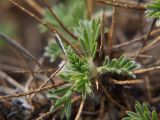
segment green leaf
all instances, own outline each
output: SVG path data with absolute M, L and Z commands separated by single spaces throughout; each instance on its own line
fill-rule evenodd
M 85 21 L 84 19 L 84 21 L 80 21 L 79 24 L 79 28 L 78 26 L 75 30 L 75 32 L 80 42 L 81 48 L 85 55 L 85 57 L 88 57 L 94 59 L 95 54 L 97 49 L 97 41 L 100 29 L 100 20 Z
M 104 61 L 103 66 L 99 67 L 98 70 L 100 73 L 107 73 L 118 74 L 132 77 L 133 78 L 136 76 L 131 72 L 138 67 L 138 63 L 137 65 L 135 62 L 128 58 L 126 58 L 126 55 L 122 55 L 121 57 L 117 59 L 114 59 L 110 60 L 107 56 Z
M 158 120 L 158 116 L 155 110 L 153 110 L 152 115 L 152 120 Z
M 45 47 L 45 51 L 44 56 L 49 57 L 50 58 L 50 62 L 54 62 L 58 57 L 60 55 L 61 51 L 60 47 L 56 44 L 54 40 L 53 41 L 49 41 L 48 44 L 49 45 Z
M 160 0 L 155 0 L 151 3 L 146 5 L 147 10 L 146 11 L 146 16 L 152 18 L 158 18 L 159 20 L 160 16 Z
M 153 112 L 151 113 L 148 108 L 146 104 L 141 105 L 139 102 L 136 102 L 135 107 L 136 112 L 135 112 L 128 111 L 126 112 L 128 116 L 122 119 L 123 120 L 158 120 L 157 114 L 153 109 Z

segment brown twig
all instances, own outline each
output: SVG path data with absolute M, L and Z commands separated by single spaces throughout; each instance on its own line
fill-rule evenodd
M 144 36 L 141 36 L 132 40 L 118 45 L 114 45 L 112 48 L 112 49 L 116 49 L 127 46 L 128 45 L 132 45 L 134 43 L 139 42 L 145 39 L 146 37 L 146 35 L 142 35 Z M 150 33 L 150 36 L 153 36 L 160 32 L 160 30 L 158 29 L 154 30 Z
M 153 71 L 151 72 L 155 71 L 160 70 L 160 66 L 156 66 L 156 67 L 147 68 L 135 70 L 133 73 L 136 74 L 140 74 L 149 72 Z
M 36 12 L 37 12 L 41 15 L 43 11 L 43 9 L 39 6 L 41 5 L 39 5 L 33 0 L 26 0 L 24 1 L 32 7 L 32 8 L 36 10 Z
M 151 49 L 152 47 L 153 49 L 153 46 L 159 42 L 160 42 L 160 36 L 158 36 L 155 40 L 151 40 L 153 41 L 151 42 L 145 46 L 140 50 L 138 54 L 141 54 Z
M 109 101 L 110 101 L 115 105 L 121 109 L 124 109 L 124 107 L 115 101 L 107 91 L 105 87 L 103 85 L 99 79 L 98 80 L 99 84 L 104 92 Z
M 87 13 L 89 19 L 91 19 L 91 18 L 93 11 L 93 1 L 95 0 L 86 0 Z
M 122 2 L 116 2 L 104 0 L 98 0 L 98 2 L 108 5 L 112 6 L 125 8 L 129 9 L 142 10 L 146 10 L 146 7 L 145 9 L 144 5 L 138 4 L 133 4 Z
M 75 118 L 75 120 L 80 120 L 80 116 L 85 102 L 86 101 L 82 99 L 78 112 Z
M 128 80 L 115 80 L 114 79 L 110 80 L 111 83 L 119 85 L 132 85 L 144 83 L 144 80 L 142 79 Z
M 103 12 L 101 26 L 101 35 L 100 46 L 99 51 L 98 62 L 98 66 L 100 64 L 103 56 L 102 57 L 104 50 L 104 45 L 105 41 L 104 36 L 104 17 L 105 17 L 104 13 L 104 9 L 103 8 Z
M 105 107 L 105 97 L 103 96 L 101 100 L 101 105 L 99 111 L 99 113 L 98 120 L 103 120 Z
M 30 74 L 30 72 L 26 70 L 22 70 L 24 69 L 20 70 L 10 71 L 5 72 L 7 73 L 12 74 Z M 54 73 L 52 72 L 56 70 L 56 68 L 49 68 L 45 70 L 48 72 L 46 73 L 52 74 L 50 73 Z M 41 74 L 45 72 L 42 71 L 34 70 L 33 73 L 36 74 Z M 21 68 L 16 68 L 19 69 Z M 0 63 L 0 65 L 1 65 L 1 64 Z
M 146 32 L 146 36 L 144 40 L 144 44 L 145 46 L 146 42 L 150 37 L 151 32 L 154 27 L 155 24 L 157 20 L 157 18 L 153 19 L 153 20 L 151 24 L 147 33 Z
M 76 40 L 78 40 L 78 38 L 71 32 L 69 30 L 62 22 L 59 18 L 55 13 L 53 10 L 54 9 L 50 9 L 52 8 L 44 1 L 46 0 L 43 0 L 44 3 L 50 12 L 54 17 L 60 25 L 70 36 Z
M 44 81 L 44 83 L 37 89 L 40 89 L 46 85 L 50 79 L 51 79 L 56 76 L 59 72 L 64 66 L 66 64 L 66 60 L 63 65 L 60 67 L 52 74 L 51 75 L 48 79 Z M 32 100 L 37 94 L 38 93 L 35 94 L 32 96 L 31 97 Z
M 48 85 L 48 86 L 40 88 L 39 90 L 39 88 L 37 89 L 31 90 L 27 92 L 20 93 L 11 95 L 1 96 L 0 95 L 0 100 L 5 99 L 10 99 L 16 97 L 26 96 L 31 94 L 38 93 L 40 92 L 49 90 L 56 87 L 60 86 L 64 84 L 62 81 L 61 83 Z
M 109 38 L 108 42 L 109 50 L 108 48 L 109 54 L 110 57 L 111 55 L 111 50 L 115 36 L 115 31 L 116 17 L 117 11 L 115 6 L 114 5 L 113 10 L 112 20 L 111 24 Z M 117 0 L 114 0 L 115 3 Z

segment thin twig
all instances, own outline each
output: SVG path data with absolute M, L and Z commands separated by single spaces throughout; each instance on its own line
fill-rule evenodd
M 61 66 L 52 74 L 51 75 L 48 79 L 44 81 L 44 83 L 37 89 L 40 89 L 46 85 L 50 79 L 51 79 L 56 76 L 57 76 L 57 75 L 64 66 L 66 63 L 66 61 L 65 61 L 62 66 Z M 32 99 L 38 94 L 36 92 L 35 94 L 31 96 L 31 100 Z
M 64 84 L 62 81 L 61 83 L 48 85 L 48 86 L 40 88 L 39 90 L 39 88 L 37 89 L 31 90 L 26 92 L 20 93 L 9 95 L 4 96 L 0 96 L 0 100 L 5 99 L 10 99 L 16 97 L 26 96 L 31 94 L 38 93 L 44 91 L 46 91 L 59 86 L 64 85 Z
M 149 72 L 153 71 L 151 72 L 155 71 L 160 70 L 160 66 L 156 66 L 156 67 L 147 68 L 135 70 L 133 73 L 136 74 L 140 74 Z
M 24 69 L 21 70 L 9 71 L 5 73 L 16 74 L 30 74 L 30 72 L 26 70 L 22 70 Z M 54 73 L 52 72 L 56 70 L 56 68 L 49 68 L 45 70 L 48 72 L 46 73 L 52 74 L 50 73 Z M 35 74 L 41 74 L 45 72 L 41 71 L 36 70 L 32 72 Z M 1 65 L 1 64 L 0 63 L 0 65 Z
M 75 120 L 80 120 L 80 116 L 85 102 L 86 101 L 82 99 L 78 112 L 75 118 Z
M 104 21 L 105 23 L 104 19 L 105 13 L 104 15 L 104 10 L 103 8 L 103 12 L 101 26 L 101 37 L 100 44 L 99 53 L 98 60 L 98 64 L 99 66 L 101 62 L 103 55 L 102 57 L 104 50 L 104 46 L 105 42 L 104 35 Z
M 89 19 L 91 19 L 91 18 L 93 11 L 93 1 L 95 0 L 86 0 L 87 13 Z
M 101 105 L 99 111 L 99 113 L 98 120 L 103 120 L 105 107 L 105 97 L 103 96 L 101 100 Z
M 54 9 L 50 9 L 52 8 L 44 1 L 46 0 L 43 0 L 44 3 L 50 12 L 54 17 L 62 28 L 73 38 L 76 40 L 78 40 L 78 38 L 71 32 L 69 30 L 62 22 L 53 10 Z
M 134 43 L 139 42 L 145 39 L 146 37 L 146 35 L 142 35 L 144 36 L 141 36 L 132 40 L 118 45 L 114 45 L 112 48 L 112 49 L 116 49 L 127 46 L 128 45 L 132 45 Z M 160 32 L 160 30 L 158 29 L 154 30 L 150 33 L 150 36 L 153 36 Z
M 35 11 L 36 9 L 36 13 L 37 11 L 41 16 L 43 12 L 43 8 L 39 7 L 41 6 L 39 5 L 34 1 L 36 0 L 25 0 L 25 2 L 31 6 Z
M 122 2 L 116 2 L 104 0 L 98 0 L 98 2 L 108 5 L 112 6 L 125 8 L 129 9 L 142 10 L 146 10 L 146 7 L 145 9 L 144 5 L 138 4 L 133 4 Z
M 112 20 L 111 24 L 109 38 L 108 42 L 109 50 L 108 48 L 109 54 L 110 57 L 111 55 L 111 50 L 115 36 L 115 30 L 116 18 L 117 14 L 116 16 L 117 12 L 116 8 L 114 5 L 113 10 Z M 114 0 L 115 3 L 117 0 Z
M 144 83 L 144 80 L 140 79 L 130 80 L 115 80 L 114 79 L 110 80 L 111 83 L 119 85 L 132 85 Z
M 25 89 L 26 91 L 29 90 L 29 87 L 33 80 L 33 79 L 36 80 L 35 77 L 33 75 L 34 75 L 34 71 L 32 71 L 32 74 L 33 74 L 32 76 L 29 77 L 25 85 Z M 44 60 L 44 58 L 42 57 L 39 60 L 39 63 L 41 63 L 42 64 Z M 38 70 L 38 66 L 36 66 L 34 67 L 34 70 Z M 33 76 L 33 77 L 32 77 Z
M 151 32 L 154 27 L 155 24 L 157 20 L 157 18 L 153 19 L 153 20 L 146 35 L 146 39 L 145 37 L 144 41 L 145 45 L 144 43 L 145 46 L 146 42 L 150 37 Z
M 115 105 L 121 109 L 124 109 L 124 107 L 115 101 L 107 91 L 105 87 L 103 85 L 99 79 L 98 80 L 99 84 L 104 92 L 109 101 L 110 101 Z
M 153 46 L 157 44 L 159 41 L 160 43 L 160 36 L 158 36 L 155 40 L 151 40 L 153 41 L 151 42 L 145 46 L 140 50 L 138 54 L 141 54 L 151 49 L 152 47 L 153 49 Z

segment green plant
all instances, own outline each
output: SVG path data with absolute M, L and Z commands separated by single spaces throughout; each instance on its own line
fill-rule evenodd
M 54 62 L 56 58 L 60 55 L 61 51 L 59 47 L 55 41 L 53 40 L 51 41 L 49 41 L 47 46 L 45 47 L 45 51 L 44 56 L 49 57 L 50 58 L 50 62 Z
M 99 67 L 99 71 L 104 73 L 107 72 L 115 74 L 123 75 L 133 77 L 131 78 L 135 78 L 135 76 L 132 71 L 133 70 L 137 68 L 139 66 L 135 63 L 136 62 L 130 59 L 126 58 L 126 55 L 122 55 L 120 58 L 116 59 L 114 59 L 110 60 L 109 57 L 106 57 L 106 58 L 102 67 Z
M 77 0 L 75 3 L 75 0 L 66 0 L 65 2 L 58 4 L 60 5 L 53 6 L 53 9 L 57 15 L 67 28 L 72 29 L 77 26 L 78 26 L 79 20 L 82 20 L 86 18 L 86 14 L 84 13 L 86 13 L 85 2 L 84 0 Z M 62 29 L 60 28 L 58 23 L 51 13 L 46 9 L 44 12 L 44 19 L 61 30 L 62 32 Z M 46 31 L 47 29 L 46 30 L 43 26 L 43 31 Z
M 136 67 L 137 69 L 137 64 L 133 61 L 131 59 L 127 59 L 125 55 L 122 56 L 118 59 L 109 60 L 107 57 L 102 66 L 96 66 L 96 65 L 93 60 L 94 60 L 97 49 L 97 41 L 100 30 L 100 20 L 95 20 L 89 21 L 83 20 L 85 21 L 80 21 L 79 25 L 80 26 L 74 30 L 77 32 L 75 32 L 80 42 L 80 47 L 81 51 L 85 54 L 81 57 L 79 57 L 70 47 L 65 51 L 67 51 L 66 55 L 67 61 L 68 59 L 66 66 L 60 71 L 59 76 L 63 80 L 68 84 L 63 86 L 52 90 L 49 93 L 49 97 L 53 99 L 55 102 L 53 109 L 54 110 L 61 107 L 63 105 L 65 106 L 64 107 L 63 111 L 68 119 L 70 118 L 71 104 L 71 99 L 74 94 L 74 93 L 78 93 L 82 95 L 82 99 L 85 100 L 88 95 L 94 95 L 93 91 L 92 90 L 92 80 L 97 77 L 98 74 L 102 74 L 106 73 L 117 74 L 127 75 L 133 77 L 135 76 L 132 72 Z
M 126 112 L 128 116 L 128 117 L 123 118 L 122 120 L 158 120 L 157 114 L 155 110 L 154 109 L 151 113 L 149 110 L 146 104 L 144 102 L 142 106 L 139 102 L 136 102 L 135 107 L 136 112 L 128 111 Z
M 146 14 L 148 17 L 153 18 L 158 18 L 159 20 L 160 16 L 160 0 L 154 0 L 154 1 L 146 6 L 147 9 Z
M 61 3 L 60 4 L 53 7 L 54 11 L 67 28 L 72 30 L 79 25 L 79 20 L 82 20 L 86 18 L 86 14 L 85 1 L 83 0 L 79 0 L 75 2 L 75 0 L 66 0 L 65 2 Z M 57 21 L 54 17 L 50 12 L 50 11 L 46 9 L 44 12 L 44 20 L 51 24 L 52 25 L 54 25 L 60 32 L 64 34 L 66 38 L 73 42 L 73 38 L 72 38 L 62 29 Z M 61 54 L 61 50 L 57 45 L 56 43 L 48 43 L 48 45 L 45 50 L 45 56 L 50 57 L 50 62 L 54 62 L 55 59 Z M 48 29 L 40 25 L 41 29 L 41 31 L 45 31 Z M 74 44 L 76 44 L 75 42 Z

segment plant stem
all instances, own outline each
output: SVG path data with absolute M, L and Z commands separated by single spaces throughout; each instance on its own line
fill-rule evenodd
M 85 100 L 82 99 L 79 110 L 75 118 L 75 120 L 79 120 L 80 118 L 81 113 L 84 105 Z

